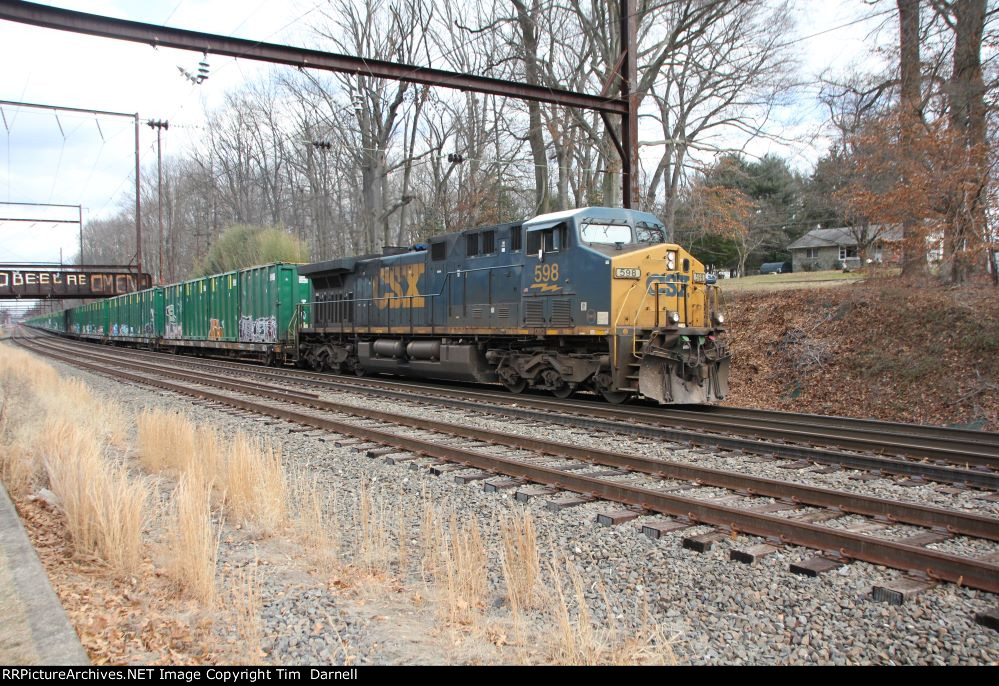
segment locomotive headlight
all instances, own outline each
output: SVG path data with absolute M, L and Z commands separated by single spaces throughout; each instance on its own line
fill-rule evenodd
M 666 263 L 667 269 L 671 270 L 675 270 L 676 266 L 676 261 L 677 255 L 676 251 L 668 251 L 666 254 Z

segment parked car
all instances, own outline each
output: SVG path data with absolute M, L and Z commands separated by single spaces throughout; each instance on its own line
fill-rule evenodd
M 760 274 L 775 274 L 788 273 L 792 272 L 792 264 L 789 262 L 773 262 L 761 264 Z

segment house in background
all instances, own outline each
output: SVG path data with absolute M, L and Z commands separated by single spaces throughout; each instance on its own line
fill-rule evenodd
M 901 227 L 895 226 L 872 225 L 868 229 L 869 234 L 876 234 L 877 238 L 871 244 L 866 255 L 861 255 L 855 233 L 857 230 L 850 227 L 844 227 L 824 229 L 813 229 L 789 245 L 794 272 L 839 269 L 844 267 L 855 268 L 870 259 L 877 263 L 896 262 L 899 256 L 892 244 L 901 239 Z

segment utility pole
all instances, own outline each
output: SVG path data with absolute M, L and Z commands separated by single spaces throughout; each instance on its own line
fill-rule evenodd
M 140 123 L 139 114 L 135 112 L 134 117 L 135 153 L 135 213 L 136 235 L 136 280 L 138 284 L 142 277 L 142 248 L 141 244 L 142 240 L 141 225 L 141 177 L 140 154 Z
M 307 143 L 320 152 L 320 182 L 322 189 L 319 211 L 316 216 L 318 245 L 321 258 L 325 258 L 328 253 L 327 250 L 326 231 L 329 225 L 328 209 L 328 163 L 327 154 L 332 150 L 332 142 L 325 140 L 312 140 Z M 312 156 L 310 151 L 309 159 L 311 162 Z
M 164 239 L 163 228 L 162 195 L 162 162 L 161 139 L 161 131 L 169 128 L 169 122 L 161 120 L 148 120 L 147 125 L 151 128 L 156 129 L 157 139 L 157 152 L 158 158 L 157 162 L 158 184 L 158 218 L 159 240 L 159 255 L 158 280 L 160 285 L 164 284 L 163 271 Z

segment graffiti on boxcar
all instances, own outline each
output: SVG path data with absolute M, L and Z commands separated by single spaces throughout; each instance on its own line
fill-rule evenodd
M 170 339 L 179 339 L 183 337 L 182 324 L 178 321 L 179 315 L 173 303 L 165 306 L 165 330 L 164 337 Z
M 224 335 L 224 328 L 218 319 L 213 318 L 210 319 L 210 323 L 208 335 L 208 339 L 218 341 L 223 339 Z
M 250 317 L 241 317 L 239 324 L 239 340 L 253 342 L 272 342 L 276 341 L 277 335 L 277 328 L 276 317 L 263 317 L 255 319 Z

